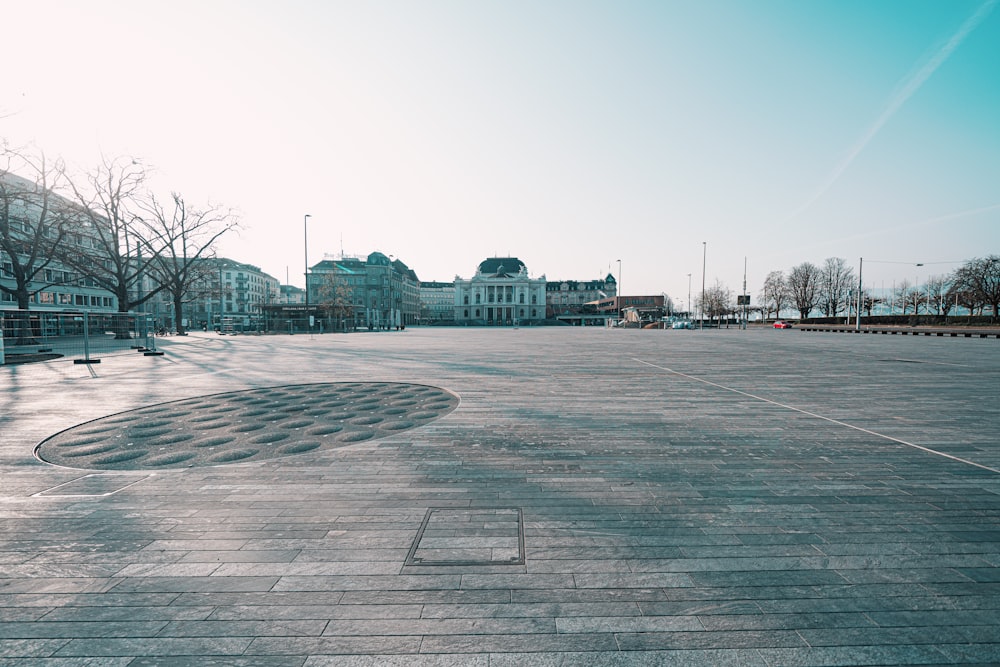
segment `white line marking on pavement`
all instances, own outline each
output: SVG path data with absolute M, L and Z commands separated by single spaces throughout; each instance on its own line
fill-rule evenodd
M 633 357 L 633 361 L 691 380 L 790 410 L 835 424 L 894 442 L 931 454 L 939 456 L 961 463 L 999 474 L 1000 470 L 955 456 L 860 427 L 812 412 L 743 391 L 690 375 Z

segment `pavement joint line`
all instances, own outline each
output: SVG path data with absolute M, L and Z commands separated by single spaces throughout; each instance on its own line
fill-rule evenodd
M 33 494 L 29 497 L 36 498 L 42 497 L 47 498 L 73 498 L 96 497 L 106 497 L 117 493 L 149 479 L 157 473 L 151 473 L 145 474 L 139 479 L 123 484 L 111 491 L 100 493 L 57 494 L 53 492 L 68 486 L 76 484 L 80 484 L 83 480 L 87 480 L 95 478 L 102 479 L 114 479 L 115 476 L 122 477 L 122 474 L 95 473 L 85 475 Z
M 631 358 L 636 362 L 694 381 L 780 407 L 880 438 L 887 440 L 934 455 L 946 458 L 956 462 L 982 469 L 993 473 L 1000 474 L 1000 469 L 994 468 L 923 446 L 835 419 L 793 406 L 704 379 L 700 378 L 637 358 Z
M 971 366 L 967 364 L 960 364 L 948 362 L 942 362 L 926 360 L 904 358 L 898 357 L 891 360 L 893 361 L 934 365 L 948 366 L 964 368 L 970 368 Z

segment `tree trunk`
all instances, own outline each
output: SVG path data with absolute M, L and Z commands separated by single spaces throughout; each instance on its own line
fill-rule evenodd
M 28 288 L 23 285 L 19 285 L 16 289 L 15 296 L 17 303 L 17 309 L 26 311 L 29 310 L 30 304 L 30 294 Z
M 175 328 L 178 335 L 186 335 L 186 331 L 183 322 L 183 302 L 180 294 L 174 294 L 173 299 L 175 318 Z
M 26 299 L 24 307 L 19 306 L 18 311 L 9 311 L 4 319 L 4 323 L 11 333 L 9 337 L 11 345 L 37 345 L 39 342 L 34 336 L 30 326 L 30 319 Z M 18 290 L 18 300 L 20 305 L 20 294 L 21 290 Z

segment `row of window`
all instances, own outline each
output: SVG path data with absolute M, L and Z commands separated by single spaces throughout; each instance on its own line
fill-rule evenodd
M 46 291 L 34 295 L 33 302 L 38 304 L 104 308 L 113 308 L 115 304 L 113 297 L 81 294 L 72 294 Z M 7 302 L 16 302 L 14 296 L 4 293 L 0 296 L 0 300 Z
M 487 303 L 504 303 L 503 295 L 497 295 L 498 299 L 494 300 L 494 295 L 491 291 L 488 295 Z M 482 295 L 478 291 L 475 295 L 475 304 L 482 304 Z M 526 304 L 525 295 L 523 292 L 519 294 L 519 304 Z M 506 295 L 506 303 L 513 303 L 513 294 L 509 292 Z M 467 294 L 463 296 L 463 305 L 470 305 L 470 298 Z M 531 294 L 531 305 L 537 305 L 537 294 Z
M 503 309 L 494 309 L 490 308 L 488 311 L 488 320 L 492 321 L 494 314 L 499 319 L 503 319 Z M 474 317 L 478 319 L 482 318 L 482 310 L 478 308 L 474 310 Z M 518 317 L 524 319 L 526 310 L 522 308 L 518 310 Z M 532 308 L 531 311 L 531 318 L 537 318 L 537 309 Z M 467 320 L 470 316 L 470 309 L 464 309 L 464 316 Z
M 46 269 L 39 274 L 39 278 L 47 283 L 60 284 L 67 284 L 76 283 L 82 286 L 95 287 L 97 282 L 90 278 L 77 278 L 76 274 L 69 271 L 54 269 Z M 14 278 L 12 262 L 4 262 L 0 267 L 0 277 L 5 278 Z

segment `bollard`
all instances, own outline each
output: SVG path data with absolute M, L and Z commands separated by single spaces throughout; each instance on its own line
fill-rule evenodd
M 3 332 L 0 328 L 0 366 L 5 365 L 5 358 L 4 339 Z

